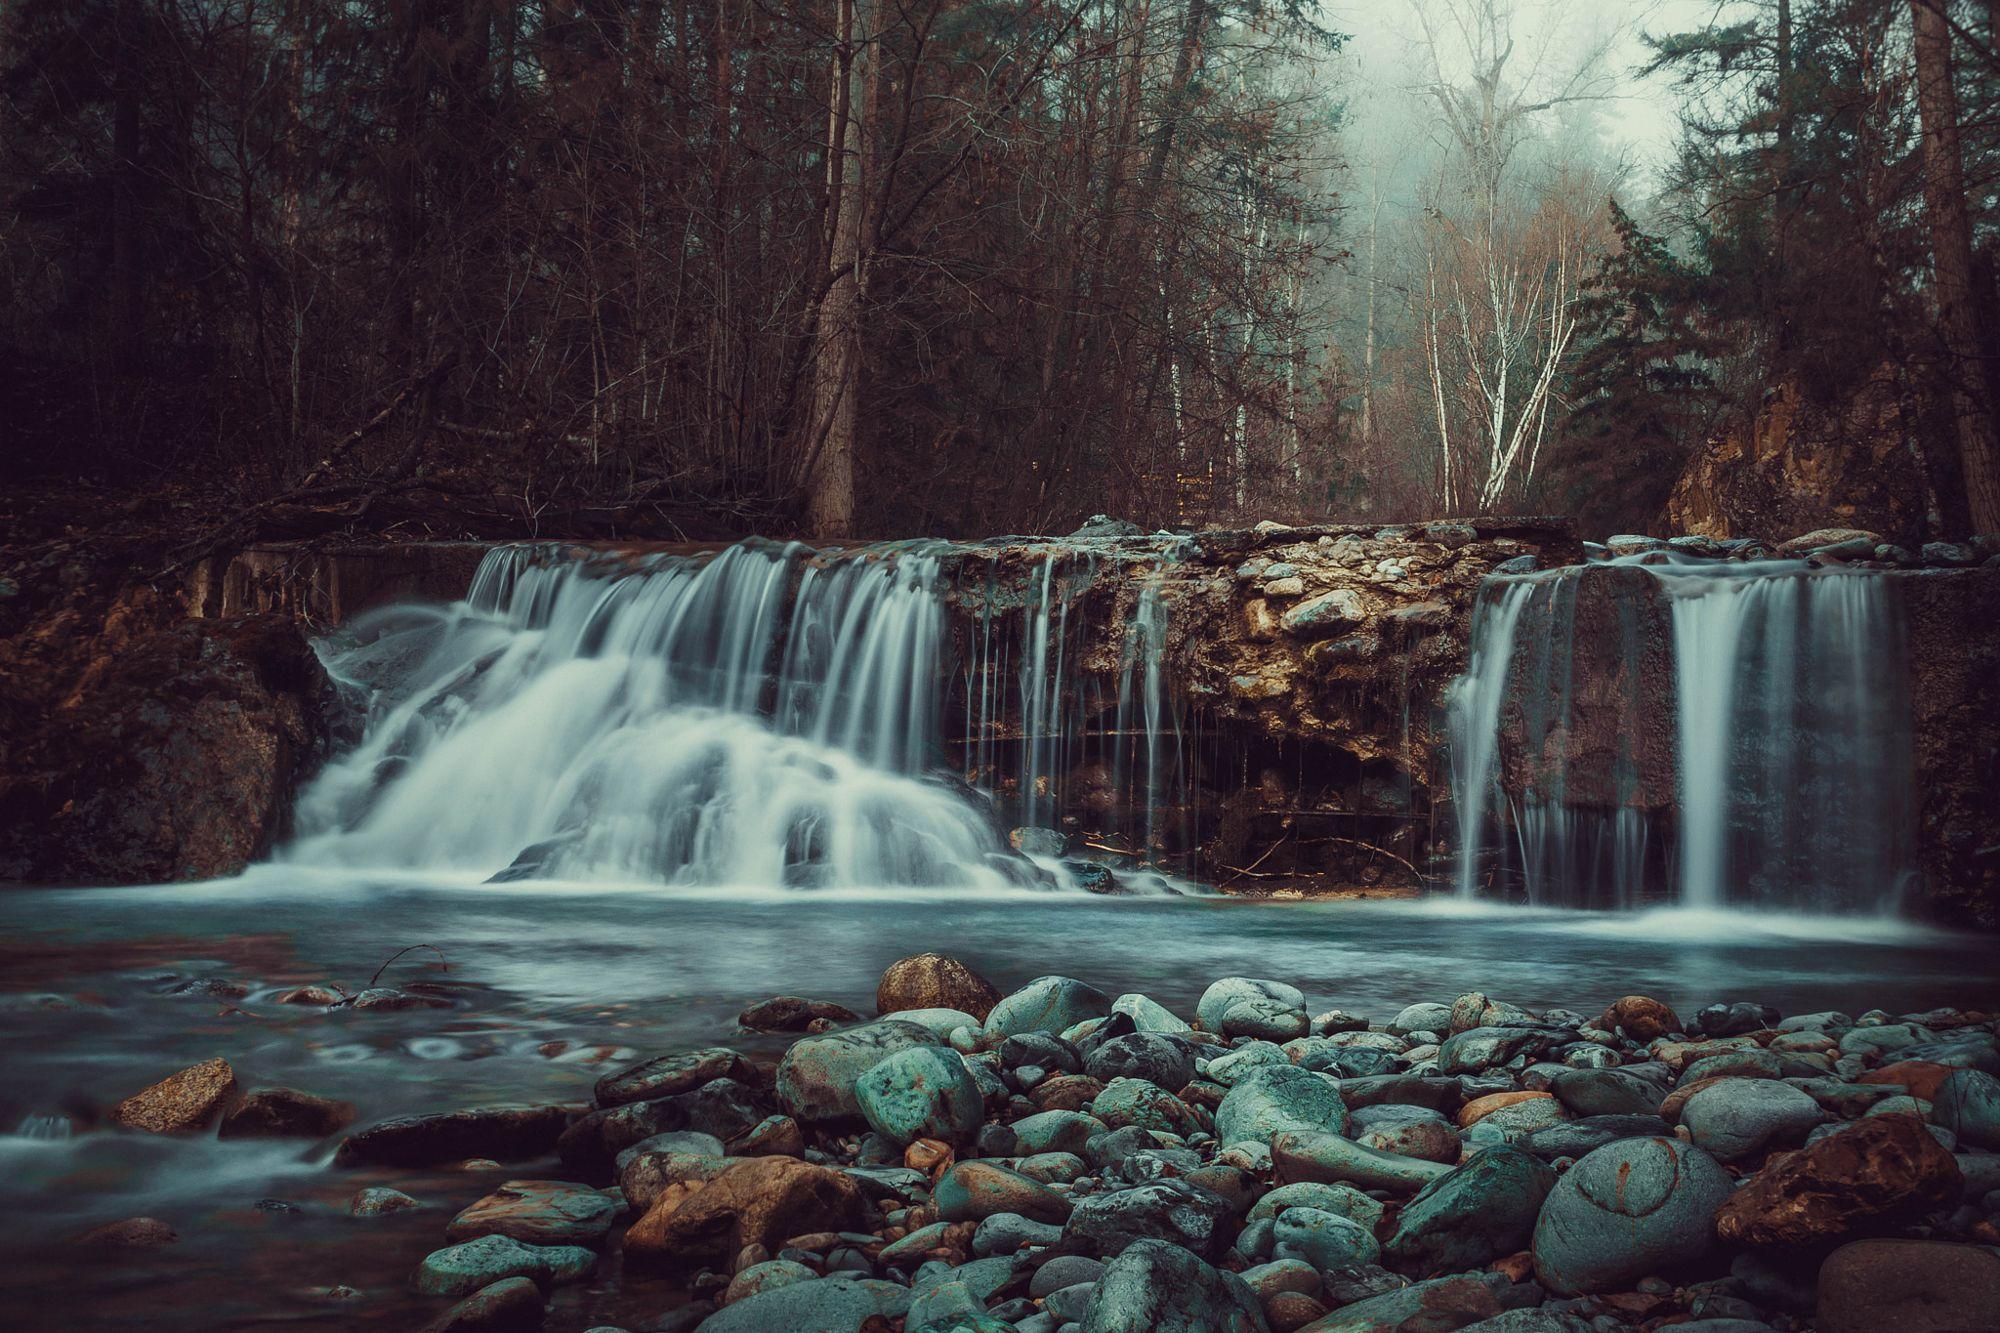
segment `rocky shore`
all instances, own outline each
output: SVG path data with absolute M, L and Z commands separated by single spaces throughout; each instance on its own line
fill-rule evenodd
M 430 1249 L 407 1254 L 411 1284 L 436 1305 L 432 1330 L 608 1328 L 598 1297 L 638 1283 L 662 1293 L 657 1310 L 617 1327 L 714 1333 L 1131 1333 L 1214 1330 L 1332 1333 L 1472 1329 L 1487 1333 L 1671 1327 L 1720 1333 L 2000 1330 L 2000 1019 L 1982 1012 L 1784 1014 L 1750 1001 L 1719 1003 L 1685 1016 L 1644 995 L 1536 1014 L 1479 993 L 1411 1004 L 1394 1015 L 1310 1014 L 1301 990 L 1279 981 L 1226 976 L 1180 1016 L 1141 994 L 1109 995 L 1078 979 L 1046 975 L 1006 995 L 956 959 L 929 953 L 893 963 L 882 976 L 873 1020 L 826 1001 L 776 996 L 742 1012 L 740 1037 L 797 1033 L 776 1063 L 722 1045 L 664 1053 L 604 1076 L 590 1105 L 503 1105 L 380 1121 L 340 1138 L 331 1169 L 367 1169 L 377 1182 L 352 1196 L 353 1223 L 425 1207 L 422 1181 L 445 1166 L 499 1172 L 505 1183 L 437 1225 Z M 220 1057 L 133 1093 L 110 1116 L 131 1131 L 333 1141 L 354 1109 L 288 1088 L 245 1092 Z M 134 1255 L 174 1241 L 163 1223 L 130 1217 L 77 1238 L 108 1253 Z M 348 1000 L 302 990 L 295 1003 L 426 1004 L 423 995 L 382 989 Z

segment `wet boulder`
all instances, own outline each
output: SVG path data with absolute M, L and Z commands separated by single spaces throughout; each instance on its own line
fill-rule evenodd
M 912 1290 L 896 1283 L 842 1274 L 771 1287 L 734 1302 L 699 1324 L 703 1333 L 857 1333 L 875 1320 L 875 1326 L 886 1326 L 882 1321 L 900 1319 L 910 1309 Z
M 998 1001 L 987 1014 L 984 1028 L 988 1033 L 1010 1036 L 1031 1032 L 1061 1033 L 1089 1019 L 1107 1017 L 1110 1012 L 1111 998 L 1094 988 L 1071 978 L 1051 975 L 1036 979 Z
M 664 1197 L 627 1231 L 623 1243 L 627 1263 L 639 1267 L 676 1267 L 732 1261 L 746 1246 L 757 1245 L 774 1254 L 792 1237 L 817 1232 L 861 1231 L 875 1215 L 859 1185 L 843 1172 L 784 1157 L 745 1158 L 682 1198 Z
M 936 1037 L 922 1026 L 889 1019 L 835 1032 L 803 1038 L 793 1043 L 779 1064 L 776 1076 L 776 1096 L 785 1111 L 802 1124 L 856 1124 L 863 1120 L 855 1084 L 876 1062 L 898 1051 L 935 1045 Z
M 502 1105 L 435 1114 L 389 1118 L 349 1136 L 341 1145 L 335 1160 L 341 1165 L 372 1165 L 419 1168 L 478 1158 L 507 1161 L 539 1157 L 553 1151 L 569 1120 L 568 1108 L 556 1105 Z
M 110 1112 L 110 1121 L 119 1127 L 155 1134 L 189 1133 L 207 1126 L 237 1094 L 235 1073 L 227 1061 L 218 1057 L 177 1072 L 119 1102 Z
M 423 1329 L 422 1333 L 534 1333 L 542 1327 L 546 1306 L 542 1291 L 530 1277 L 506 1278 L 481 1288 L 454 1305 Z
M 1529 1247 L 1541 1208 L 1558 1177 L 1552 1168 L 1527 1153 L 1503 1146 L 1480 1151 L 1448 1174 L 1435 1179 L 1406 1204 L 1384 1249 L 1389 1267 L 1418 1276 L 1479 1268 Z
M 958 1053 L 944 1046 L 927 1046 L 895 1051 L 872 1066 L 856 1081 L 856 1097 L 865 1120 L 878 1133 L 899 1146 L 924 1138 L 960 1145 L 971 1142 L 984 1123 L 981 1090 Z
M 1445 1277 L 1421 1282 L 1346 1304 L 1311 1326 L 1312 1333 L 1390 1333 L 1396 1331 L 1461 1329 L 1493 1317 L 1519 1303 L 1508 1279 L 1500 1273 L 1486 1272 Z
M 1988 1150 L 2000 1150 L 2000 1079 L 1989 1073 L 1973 1069 L 1958 1069 L 1939 1080 L 1933 1100 L 1933 1115 L 1936 1122 L 1956 1134 L 1963 1144 Z
M 1566 1109 L 1578 1116 L 1634 1115 L 1655 1115 L 1668 1090 L 1663 1079 L 1651 1079 L 1629 1068 L 1570 1069 L 1553 1077 L 1549 1088 Z
M 455 1243 L 487 1235 L 500 1235 L 532 1245 L 573 1245 L 596 1247 L 607 1234 L 623 1207 L 616 1195 L 572 1182 L 536 1180 L 509 1181 L 461 1211 L 447 1226 L 446 1237 Z
M 1719 1235 L 1729 1243 L 1778 1248 L 1803 1248 L 1866 1236 L 1959 1202 L 1963 1181 L 1956 1159 L 1938 1143 L 1922 1120 L 1906 1113 L 1866 1117 L 1768 1165 L 1725 1202 L 1716 1220 Z
M 732 1079 L 745 1084 L 755 1083 L 756 1072 L 740 1054 L 727 1048 L 715 1047 L 650 1059 L 598 1079 L 594 1089 L 596 1105 L 603 1109 L 687 1092 L 717 1079 Z
M 1699 1149 L 1671 1138 L 1621 1140 L 1589 1153 L 1559 1178 L 1544 1202 L 1532 1238 L 1535 1273 L 1544 1286 L 1564 1294 L 1580 1294 L 1621 1290 L 1641 1277 L 1704 1259 L 1714 1248 L 1716 1211 L 1730 1195 L 1732 1181 L 1719 1164 Z
M 1634 1041 L 1646 1042 L 1684 1030 L 1681 1020 L 1671 1007 L 1658 1000 L 1645 996 L 1627 996 L 1614 1001 L 1597 1021 L 1596 1027 L 1608 1032 L 1622 1032 Z
M 1785 1083 L 1762 1079 L 1726 1078 L 1694 1094 L 1681 1108 L 1680 1119 L 1695 1144 L 1721 1162 L 1734 1162 L 1755 1157 L 1772 1147 L 1794 1145 L 1803 1141 L 1808 1133 L 1827 1118 L 1825 1112 L 1809 1094 Z
M 1308 1034 L 1309 1020 L 1303 992 L 1282 982 L 1230 976 L 1216 981 L 1206 989 L 1197 1006 L 1197 1017 L 1204 1030 L 1226 1037 L 1248 1037 L 1283 1042 Z
M 1113 1130 L 1133 1126 L 1185 1137 L 1202 1129 L 1201 1122 L 1187 1104 L 1157 1085 L 1136 1077 L 1113 1079 L 1091 1102 L 1091 1114 Z
M 547 1247 L 525 1244 L 503 1236 L 489 1235 L 433 1251 L 420 1265 L 415 1278 L 416 1289 L 427 1295 L 461 1297 L 497 1282 L 520 1276 L 541 1285 L 575 1280 L 587 1274 L 596 1261 L 591 1251 L 575 1247 Z
M 1372 1264 L 1381 1257 L 1381 1247 L 1370 1228 L 1343 1214 L 1306 1206 L 1284 1208 L 1274 1219 L 1272 1257 L 1277 1260 L 1294 1260 L 1307 1263 L 1318 1271 L 1356 1264 Z
M 983 1022 L 1002 996 L 993 984 L 965 963 L 949 955 L 926 953 L 898 960 L 885 969 L 876 992 L 877 1014 L 886 1017 L 902 1010 L 944 1008 L 963 1010 Z
M 670 1132 L 697 1131 L 727 1142 L 746 1134 L 764 1119 L 768 1107 L 759 1091 L 729 1079 L 716 1079 L 688 1092 L 592 1111 L 568 1127 L 558 1139 L 557 1152 L 565 1166 L 596 1178 L 610 1171 L 619 1153 L 650 1138 Z
M 1287 1065 L 1269 1065 L 1254 1070 L 1231 1089 L 1215 1112 L 1215 1135 L 1224 1146 L 1249 1141 L 1270 1144 L 1278 1134 L 1295 1131 L 1341 1134 L 1347 1129 L 1347 1113 L 1338 1084 L 1324 1076 Z
M 1107 1083 L 1119 1077 L 1140 1078 L 1171 1091 L 1178 1090 L 1194 1076 L 1194 1055 L 1188 1043 L 1174 1037 L 1154 1033 L 1135 1032 L 1104 1042 L 1091 1052 L 1084 1067 L 1087 1073 Z
M 1881 1239 L 1852 1242 L 1832 1252 L 1818 1271 L 1816 1324 L 1821 1333 L 1879 1333 L 1882 1329 L 1913 1333 L 2000 1328 L 2000 1255 L 1985 1247 L 1933 1241 Z
M 1101 1276 L 1082 1326 L 1082 1333 L 1265 1333 L 1267 1325 L 1257 1298 L 1239 1276 L 1216 1269 L 1186 1248 L 1168 1241 L 1140 1239 L 1123 1248 Z
M 976 1222 L 999 1213 L 1015 1213 L 1039 1222 L 1061 1223 L 1067 1219 L 1072 1209 L 1071 1200 L 1040 1182 L 990 1162 L 975 1160 L 956 1163 L 936 1184 L 933 1197 L 940 1217 L 947 1222 Z
M 232 1105 L 224 1115 L 218 1133 L 220 1138 L 273 1137 L 324 1138 L 344 1128 L 356 1118 L 356 1108 L 350 1103 L 317 1097 L 290 1089 L 276 1088 L 251 1092 Z
M 1181 1179 L 1167 1179 L 1083 1198 L 1076 1203 L 1064 1226 L 1063 1239 L 1070 1249 L 1104 1258 L 1115 1256 L 1139 1240 L 1168 1241 L 1212 1261 L 1228 1246 L 1227 1223 L 1234 1213 L 1229 1202 L 1220 1195 Z
M 1273 1165 L 1278 1181 L 1285 1184 L 1303 1181 L 1352 1184 L 1362 1189 L 1412 1193 L 1452 1170 L 1447 1164 L 1370 1149 L 1337 1133 L 1302 1131 L 1282 1131 L 1272 1135 L 1270 1146 Z

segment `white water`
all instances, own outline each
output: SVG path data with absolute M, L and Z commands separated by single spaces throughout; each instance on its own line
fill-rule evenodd
M 1458 890 L 1462 899 L 1493 890 L 1545 905 L 1637 907 L 1653 899 L 1698 912 L 1729 908 L 1887 913 L 1895 911 L 1909 878 L 1911 761 L 1901 613 L 1889 581 L 1866 572 L 1811 568 L 1801 561 L 1723 562 L 1630 558 L 1490 582 L 1475 618 L 1471 660 L 1451 699 L 1451 757 L 1458 831 Z M 1671 695 L 1677 802 L 1670 846 L 1656 849 L 1653 818 L 1626 797 L 1639 786 L 1644 756 L 1621 754 L 1608 777 L 1618 805 L 1586 804 L 1572 788 L 1573 709 L 1580 680 L 1630 682 L 1630 727 Z M 1650 581 L 1615 593 L 1640 599 L 1649 585 L 1667 602 L 1673 679 L 1647 679 L 1634 613 L 1622 643 L 1579 640 L 1574 603 L 1582 581 L 1637 563 Z M 1525 779 L 1503 791 L 1507 752 L 1521 732 L 1547 737 L 1554 756 L 1524 755 Z M 1490 883 L 1495 850 L 1515 881 Z M 1522 716 L 1539 709 L 1532 724 L 1509 729 L 1509 701 Z M 1597 773 L 1594 799 L 1602 802 L 1607 774 Z
M 963 737 L 941 732 L 950 645 L 940 544 L 897 544 L 823 555 L 797 545 L 746 543 L 709 556 L 592 557 L 558 547 L 502 547 L 487 554 L 463 603 L 384 609 L 320 645 L 331 675 L 359 700 L 360 735 L 301 795 L 291 864 L 524 879 L 777 889 L 941 887 L 987 890 L 1079 882 L 1055 857 L 1016 857 L 1002 843 L 994 807 L 1001 796 L 1016 822 L 1056 827 L 1064 814 L 1065 781 L 1085 745 L 1085 723 L 1111 707 L 1078 666 L 1084 632 L 1075 603 L 1090 563 L 1054 546 L 1033 573 L 1029 603 L 1012 615 L 981 614 L 969 650 Z M 1165 611 L 1155 578 L 1139 594 L 1126 628 L 1117 704 L 1118 790 L 1142 815 L 1147 848 L 1173 776 L 1180 729 L 1164 678 Z M 1011 716 L 1022 721 L 1011 784 L 1003 784 L 993 737 Z M 965 741 L 962 775 L 951 772 L 946 740 Z M 1162 888 L 1154 875 L 1127 888 Z

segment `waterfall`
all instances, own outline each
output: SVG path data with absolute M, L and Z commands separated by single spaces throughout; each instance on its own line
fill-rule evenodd
M 1492 892 L 1549 905 L 1623 908 L 1664 899 L 1692 908 L 1739 906 L 1848 911 L 1893 911 L 1909 877 L 1912 852 L 1911 755 L 1900 607 L 1890 581 L 1870 572 L 1814 567 L 1803 561 L 1727 561 L 1654 553 L 1533 574 L 1490 577 L 1481 592 L 1467 670 L 1451 694 L 1449 720 L 1460 895 Z
M 1096 564 L 1051 544 L 1015 606 L 993 583 L 971 595 L 946 575 L 961 550 L 942 543 L 893 543 L 841 552 L 749 541 L 708 555 L 614 555 L 546 545 L 497 547 L 484 558 L 463 601 L 447 607 L 399 606 L 372 613 L 318 646 L 329 673 L 356 705 L 358 732 L 300 796 L 289 860 L 308 865 L 473 872 L 497 879 L 550 878 L 778 888 L 906 886 L 992 888 L 1035 883 L 1109 888 L 1102 870 L 1009 851 L 1001 820 L 1059 828 L 1068 805 L 1067 776 L 1089 751 L 1091 723 L 1109 707 L 1109 682 L 1081 667 L 1090 627 L 1081 610 Z M 1156 579 L 1140 591 L 1126 630 L 1117 694 L 1119 745 L 1132 733 L 1130 799 L 1142 808 L 1148 847 L 1174 774 L 1179 731 L 1163 672 L 1166 615 Z M 1014 782 L 1001 782 L 1003 719 L 1018 719 Z M 957 673 L 948 593 L 972 616 Z M 948 685 L 966 689 L 961 734 L 946 735 Z
M 746 543 L 712 556 L 577 560 L 545 547 L 498 548 L 484 560 L 466 600 L 447 609 L 397 608 L 366 619 L 324 652 L 331 675 L 367 692 L 365 734 L 301 796 L 294 858 L 304 863 L 755 886 L 960 885 L 995 888 L 1016 881 L 988 816 L 961 791 L 926 775 L 940 760 L 936 691 L 941 633 L 937 555 L 920 549 L 864 552 L 801 570 L 805 547 Z

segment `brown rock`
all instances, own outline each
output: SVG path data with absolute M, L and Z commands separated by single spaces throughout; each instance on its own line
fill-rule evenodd
M 775 1254 L 788 1237 L 812 1231 L 857 1231 L 870 1229 L 874 1216 L 859 1186 L 846 1174 L 791 1158 L 771 1157 L 744 1160 L 678 1201 L 663 1196 L 624 1236 L 626 1261 L 637 1266 L 672 1267 L 698 1263 L 727 1263 L 747 1245 L 762 1245 Z
M 778 996 L 749 1005 L 738 1016 L 739 1025 L 749 1030 L 761 1032 L 807 1031 L 817 1020 L 840 1025 L 860 1023 L 861 1016 L 839 1004 L 793 996 Z
M 523 1160 L 552 1152 L 570 1117 L 567 1108 L 557 1105 L 504 1105 L 385 1120 L 348 1137 L 341 1145 L 335 1160 L 345 1166 L 364 1164 L 409 1167 L 439 1166 L 472 1158 L 486 1160 Z
M 1934 1099 L 1940 1085 L 1955 1069 L 1950 1066 L 1921 1060 L 1907 1060 L 1896 1062 L 1862 1074 L 1856 1081 L 1863 1084 L 1901 1086 L 1913 1097 L 1928 1101 Z
M 1821 1333 L 1960 1333 L 1972 1330 L 2000 1330 L 2000 1255 L 1979 1246 L 1912 1240 L 1867 1240 L 1844 1245 L 1830 1255 L 1820 1269 L 1817 1287 L 1817 1326 Z
M 446 1310 L 439 1318 L 424 1327 L 423 1333 L 534 1333 L 542 1327 L 545 1310 L 544 1298 L 536 1283 L 528 1277 L 512 1277 L 485 1286 Z
M 199 1129 L 208 1124 L 236 1093 L 235 1074 L 226 1060 L 216 1058 L 180 1071 L 120 1102 L 109 1115 L 112 1122 L 123 1127 L 158 1134 L 180 1133 Z
M 1599 1020 L 1598 1026 L 1607 1031 L 1623 1030 L 1627 1036 L 1637 1041 L 1650 1041 L 1684 1029 L 1680 1019 L 1669 1005 L 1649 997 L 1633 995 L 1620 998 L 1610 1005 Z
M 950 1144 L 935 1139 L 918 1139 L 905 1148 L 904 1165 L 911 1169 L 922 1171 L 935 1177 L 951 1167 L 956 1157 Z
M 1794 1248 L 1829 1244 L 1900 1224 L 1957 1201 L 1964 1183 L 1955 1158 L 1941 1146 L 1918 1117 L 1905 1114 L 1869 1116 L 1796 1152 L 1772 1159 L 1760 1173 L 1726 1200 L 1717 1215 L 1717 1232 L 1731 1244 Z
M 149 1217 L 133 1217 L 106 1223 L 88 1230 L 73 1238 L 72 1243 L 81 1246 L 104 1249 L 150 1248 L 179 1242 L 179 1236 L 164 1222 Z
M 1477 1098 L 1465 1104 L 1458 1113 L 1457 1122 L 1460 1127 L 1469 1127 L 1494 1112 L 1508 1106 L 1535 1100 L 1554 1100 L 1553 1094 L 1546 1091 L 1512 1091 L 1490 1094 Z
M 338 992 L 324 986 L 308 985 L 287 990 L 271 997 L 274 1003 L 299 1005 L 332 1006 L 339 1003 L 344 997 Z
M 1326 1315 L 1327 1307 L 1312 1296 L 1295 1291 L 1282 1291 L 1273 1294 L 1264 1301 L 1264 1309 L 1267 1321 L 1274 1333 L 1294 1333 Z
M 914 1009 L 943 1008 L 959 1010 L 983 1021 L 1002 997 L 995 986 L 967 965 L 948 955 L 927 953 L 895 961 L 884 972 L 878 986 L 876 1001 L 879 1016 Z
M 257 1090 L 242 1098 L 224 1116 L 219 1131 L 221 1138 L 264 1137 L 288 1137 L 321 1138 L 342 1130 L 356 1118 L 356 1108 L 350 1103 L 327 1099 L 284 1088 Z
M 597 1246 L 624 1208 L 624 1199 L 579 1183 L 541 1180 L 512 1180 L 466 1207 L 447 1224 L 446 1240 L 458 1243 L 489 1235 L 501 1235 L 525 1244 Z
M 783 1115 L 774 1115 L 766 1118 L 741 1136 L 728 1142 L 728 1150 L 731 1155 L 743 1157 L 774 1156 L 802 1156 L 806 1146 L 802 1129 L 793 1118 Z
M 1058 1110 L 1085 1111 L 1106 1086 L 1099 1080 L 1087 1075 L 1060 1075 L 1036 1085 L 1029 1094 L 1030 1098 L 1040 1110 Z

